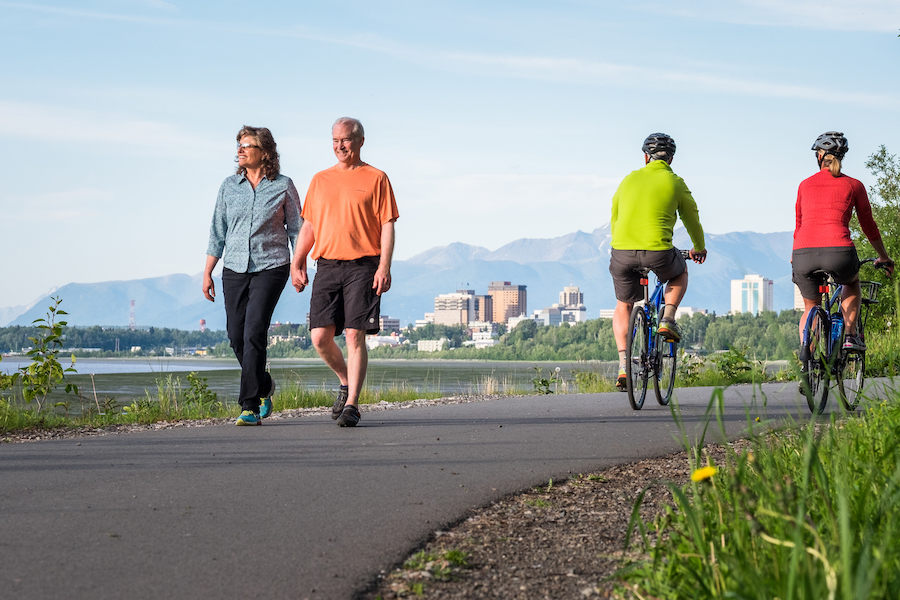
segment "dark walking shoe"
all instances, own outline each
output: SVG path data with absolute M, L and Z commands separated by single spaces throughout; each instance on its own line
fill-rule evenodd
M 350 405 L 345 407 L 337 420 L 337 424 L 342 427 L 353 427 L 357 425 L 361 417 L 360 413 L 356 406 Z
M 681 338 L 680 330 L 674 320 L 666 319 L 665 318 L 660 320 L 658 329 L 658 333 L 664 337 L 667 341 L 674 342 L 679 342 Z
M 272 379 L 272 385 L 267 397 L 261 399 L 260 412 L 260 418 L 266 418 L 272 414 L 273 410 L 273 397 L 277 387 L 277 385 L 274 379 Z
M 332 419 L 337 419 L 341 416 L 348 398 L 349 393 L 348 388 L 344 386 L 340 386 L 337 396 L 332 408 Z
M 867 348 L 866 345 L 861 336 L 857 335 L 849 335 L 849 334 L 845 336 L 845 340 L 843 344 L 843 350 L 864 352 Z

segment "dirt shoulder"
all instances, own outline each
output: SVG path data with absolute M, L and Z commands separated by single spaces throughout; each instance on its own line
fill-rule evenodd
M 442 557 L 450 550 L 468 553 L 468 568 L 458 568 L 448 561 L 425 564 L 430 570 L 399 568 L 384 574 L 359 598 L 366 600 L 418 597 L 437 599 L 561 599 L 610 597 L 615 582 L 611 578 L 626 557 L 623 549 L 629 522 L 636 498 L 646 489 L 641 512 L 644 520 L 651 520 L 673 502 L 668 483 L 683 485 L 690 478 L 688 453 L 682 452 L 576 476 L 563 482 L 532 489 L 471 511 L 471 516 L 445 531 L 437 531 L 421 549 L 427 556 Z M 719 465 L 724 462 L 725 446 L 708 446 L 703 452 Z M 450 571 L 450 581 L 441 581 L 432 574 L 442 567 Z

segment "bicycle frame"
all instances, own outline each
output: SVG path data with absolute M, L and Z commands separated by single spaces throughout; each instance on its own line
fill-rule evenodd
M 820 272 L 827 276 L 826 282 L 818 287 L 822 297 L 821 304 L 809 311 L 804 325 L 799 359 L 804 367 L 801 383 L 801 392 L 806 398 L 811 411 L 819 414 L 823 412 L 828 399 L 830 380 L 837 382 L 841 402 L 846 410 L 854 410 L 859 400 L 859 394 L 862 390 L 865 377 L 865 350 L 843 349 L 845 318 L 842 308 L 844 285 L 836 284 L 832 275 L 826 272 Z M 857 318 L 859 335 L 864 336 L 865 325 L 868 317 L 868 305 L 876 303 L 875 296 L 879 283 L 867 282 L 869 291 L 868 298 L 860 298 L 860 309 Z M 875 260 L 866 259 L 860 262 L 860 266 Z
M 829 363 L 833 362 L 833 352 L 842 339 L 844 318 L 840 305 L 844 285 L 827 282 L 818 289 L 823 294 L 821 308 L 828 319 L 826 323 L 830 329 L 827 338 L 827 346 L 822 355 L 827 358 Z M 809 310 L 803 332 L 802 348 L 808 348 L 811 341 L 810 337 L 817 309 Z M 841 329 L 835 333 L 835 324 L 839 321 L 841 325 Z M 830 290 L 833 285 L 835 289 L 832 294 Z M 838 305 L 837 310 L 833 309 L 836 303 Z

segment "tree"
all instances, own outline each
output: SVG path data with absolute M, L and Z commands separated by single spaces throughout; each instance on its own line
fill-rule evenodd
M 883 144 L 877 151 L 868 158 L 866 166 L 876 178 L 876 183 L 869 189 L 873 215 L 882 235 L 882 240 L 889 255 L 895 260 L 900 259 L 900 159 L 895 155 L 890 155 Z M 882 284 L 878 298 L 879 303 L 872 307 L 871 317 L 873 326 L 877 323 L 883 325 L 885 321 L 896 321 L 896 298 L 893 283 L 886 275 L 884 271 L 865 267 L 861 274 L 861 279 L 876 281 Z M 860 258 L 877 256 L 874 250 L 862 231 L 855 214 L 851 223 L 851 232 Z

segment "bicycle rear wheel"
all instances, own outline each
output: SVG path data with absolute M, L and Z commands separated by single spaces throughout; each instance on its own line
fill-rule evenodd
M 665 340 L 660 334 L 655 335 L 655 356 L 656 366 L 654 380 L 654 389 L 657 400 L 660 405 L 667 405 L 671 398 L 674 388 L 676 373 L 676 361 L 677 343 Z
M 648 367 L 648 351 L 649 347 L 647 319 L 642 307 L 635 306 L 630 318 L 626 349 L 627 381 L 626 386 L 629 402 L 634 410 L 641 410 L 646 396 L 649 372 Z
M 830 328 L 827 317 L 822 309 L 817 308 L 808 322 L 810 343 L 809 352 L 809 359 L 806 365 L 807 382 L 803 387 L 803 392 L 807 400 L 810 411 L 817 414 L 823 413 L 827 403 L 830 374 L 830 363 L 828 353 L 828 340 L 830 333 Z
M 864 385 L 865 371 L 865 352 L 851 352 L 844 354 L 841 371 L 838 380 L 838 384 L 841 402 L 846 410 L 851 411 L 855 410 L 858 405 Z

